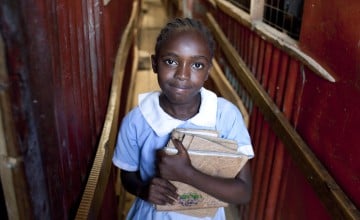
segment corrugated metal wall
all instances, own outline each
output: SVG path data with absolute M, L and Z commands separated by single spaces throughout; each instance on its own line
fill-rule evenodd
M 263 40 L 261 37 L 240 24 L 229 16 L 219 11 L 217 16 L 217 20 L 226 35 L 257 79 L 275 102 L 279 108 L 293 124 L 295 127 L 299 109 L 298 110 L 304 80 L 301 71 L 301 65 L 285 53 L 276 48 L 271 44 Z M 254 189 L 252 201 L 244 216 L 249 215 L 247 219 L 277 219 L 276 212 L 280 207 L 281 198 L 283 194 L 282 190 L 286 180 L 286 168 L 286 152 L 281 142 L 275 135 L 256 106 L 253 105 L 247 93 L 242 89 L 237 80 L 230 67 L 223 58 L 221 52 L 218 56 L 224 69 L 228 70 L 226 75 L 235 88 L 237 88 L 239 96 L 243 99 L 250 112 L 250 122 L 249 131 L 251 135 L 256 157 L 252 161 L 252 172 L 254 176 L 253 189 Z
M 68 0 L 52 1 L 35 0 L 23 1 L 6 1 L 1 2 L 0 28 L 6 47 L 7 63 L 9 78 L 9 85 L 8 89 L 11 95 L 11 104 L 18 144 L 21 148 L 22 156 L 28 181 L 32 210 L 36 219 L 73 219 L 79 203 L 95 153 L 106 112 L 115 58 L 122 33 L 131 13 L 132 1 L 112 1 L 104 7 L 102 0 L 77 1 Z M 117 211 L 114 202 L 113 207 L 105 212 L 109 216 Z M 110 200 L 116 201 L 114 187 L 110 187 L 111 195 Z M 104 202 L 109 208 L 111 203 Z M 115 181 L 109 181 L 113 185 Z

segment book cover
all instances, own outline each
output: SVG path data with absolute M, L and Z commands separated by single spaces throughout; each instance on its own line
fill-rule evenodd
M 187 150 L 193 166 L 200 171 L 209 175 L 228 178 L 235 177 L 248 160 L 247 156 L 237 152 L 237 145 L 236 141 L 219 138 L 217 131 L 203 130 L 199 130 L 177 129 L 172 132 L 172 137 L 181 141 L 184 146 Z M 189 185 L 175 181 L 171 182 L 177 187 L 179 196 L 178 201 L 171 205 L 157 205 L 156 208 L 160 211 L 184 211 L 188 214 L 197 216 L 211 213 L 215 214 L 216 208 L 228 206 L 228 204 L 213 197 Z M 170 139 L 164 150 L 169 154 L 176 154 L 177 150 Z

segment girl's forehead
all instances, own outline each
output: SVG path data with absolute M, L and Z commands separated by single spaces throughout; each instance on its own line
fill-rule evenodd
M 163 42 L 161 46 L 160 51 L 166 51 L 174 49 L 175 50 L 183 50 L 181 49 L 193 50 L 194 52 L 201 53 L 208 55 L 210 53 L 210 49 L 206 39 L 205 38 L 199 31 L 193 29 L 189 29 L 187 30 L 173 31 L 173 32 L 169 34 L 168 38 Z
M 174 38 L 201 38 L 201 40 L 206 41 L 206 40 L 202 34 L 201 33 L 201 32 L 195 29 L 191 28 L 187 28 L 185 29 L 176 29 L 170 32 L 169 35 L 168 40 Z

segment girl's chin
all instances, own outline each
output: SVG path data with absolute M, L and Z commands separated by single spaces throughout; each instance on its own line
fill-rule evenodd
M 170 102 L 170 103 L 179 105 L 184 104 L 191 104 L 195 102 L 193 101 L 197 101 L 197 98 L 193 97 L 192 98 L 187 95 L 179 94 L 175 94 L 177 95 L 174 95 L 170 97 L 168 97 Z

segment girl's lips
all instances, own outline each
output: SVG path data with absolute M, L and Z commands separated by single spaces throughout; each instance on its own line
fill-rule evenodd
M 191 86 L 187 85 L 175 84 L 170 84 L 170 86 L 176 89 L 184 90 L 189 89 L 191 89 Z
M 184 90 L 190 89 L 189 88 L 189 87 L 175 86 L 174 87 L 175 89 Z
M 188 93 L 189 92 L 189 88 L 182 86 L 172 86 L 172 91 L 174 94 L 183 95 Z
M 172 87 L 176 89 L 183 90 L 190 89 L 191 87 L 190 86 L 180 85 L 169 85 Z

